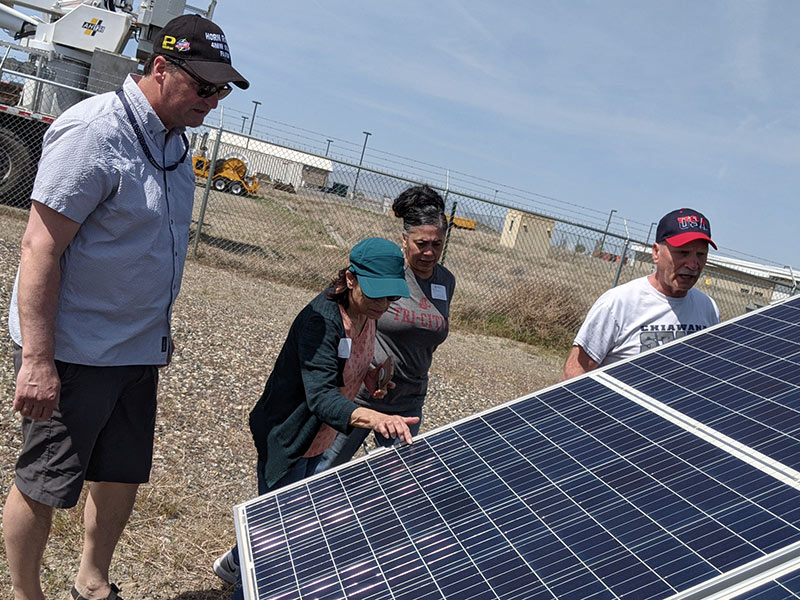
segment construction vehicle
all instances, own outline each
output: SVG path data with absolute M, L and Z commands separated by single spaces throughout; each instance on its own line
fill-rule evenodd
M 477 221 L 473 219 L 470 219 L 462 217 L 457 217 L 453 216 L 452 219 L 452 223 L 453 227 L 462 229 L 475 230 L 477 225 Z
M 242 196 L 249 194 L 255 195 L 259 188 L 259 179 L 254 176 L 247 176 L 247 163 L 243 157 L 232 156 L 216 161 L 211 186 L 214 190 L 221 192 L 229 192 L 235 195 Z M 210 162 L 204 155 L 195 155 L 192 160 L 195 176 L 209 178 Z
M 133 10 L 133 0 L 0 0 L 0 29 L 9 34 L 10 41 L 0 39 L 0 172 L 0 203 L 22 206 L 29 205 L 35 171 L 41 152 L 42 139 L 47 128 L 59 114 L 77 102 L 94 94 L 119 89 L 128 73 L 136 72 L 152 51 L 153 41 L 168 20 L 190 11 L 211 19 L 216 0 L 205 11 L 186 5 L 185 0 L 140 0 L 138 11 Z M 137 41 L 135 56 L 121 54 L 130 40 Z M 40 16 L 25 13 L 18 9 L 38 12 Z

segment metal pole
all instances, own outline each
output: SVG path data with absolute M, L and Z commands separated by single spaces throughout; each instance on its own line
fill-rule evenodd
M 646 246 L 650 245 L 649 244 L 650 237 L 652 232 L 653 226 L 657 225 L 656 224 L 654 221 L 653 223 L 651 223 L 648 233 L 647 239 L 645 245 Z
M 212 181 L 218 155 L 218 152 L 221 140 L 223 121 L 223 108 L 220 106 L 220 123 L 217 131 L 217 135 L 212 153 L 211 162 L 209 166 L 209 172 L 205 187 L 197 224 L 194 241 L 193 240 L 192 258 L 197 259 L 197 252 L 206 210 L 210 188 Z
M 251 120 L 251 124 L 249 130 L 249 134 L 247 135 L 252 135 L 253 128 L 257 109 L 261 102 L 254 100 L 253 99 L 254 107 L 253 114 Z
M 355 199 L 360 172 L 360 168 L 362 164 L 364 156 L 368 138 L 371 134 L 370 132 L 364 131 L 363 132 L 365 135 L 361 156 L 359 162 L 359 167 L 357 171 L 353 187 L 352 195 L 353 201 Z
M 620 277 L 625 257 L 629 248 L 630 240 L 626 239 L 622 254 L 620 256 L 619 262 L 612 287 L 617 287 Z
M 0 61 L 0 75 L 2 74 L 4 66 L 11 49 L 10 45 L 6 50 L 4 55 L 2 59 L 2 61 Z
M 603 235 L 601 239 L 599 250 L 601 254 L 604 252 L 604 246 L 609 227 L 614 213 L 617 212 L 616 209 L 611 209 L 606 226 Z
M 450 171 L 448 167 L 446 170 L 446 179 L 444 192 L 443 197 L 444 202 L 446 203 L 449 196 L 449 179 Z
M 327 145 L 325 153 L 325 156 L 328 156 L 329 149 L 331 144 L 334 141 L 331 139 L 327 139 Z
M 249 118 L 246 116 L 242 116 L 242 124 L 241 131 L 243 134 L 246 121 Z
M 447 249 L 449 244 L 450 234 L 453 227 L 453 221 L 457 205 L 457 201 L 454 201 L 451 210 L 450 219 L 449 217 L 448 225 L 445 242 L 440 261 L 440 264 L 444 265 Z

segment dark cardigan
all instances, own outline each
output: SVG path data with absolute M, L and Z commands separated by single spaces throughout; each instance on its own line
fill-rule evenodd
M 310 302 L 295 318 L 261 397 L 250 414 L 250 427 L 260 460 L 266 463 L 265 479 L 268 486 L 272 486 L 308 451 L 322 424 L 326 423 L 341 432 L 349 433 L 353 428 L 349 425 L 350 415 L 358 406 L 341 394 L 338 389 L 343 383 L 343 371 L 346 359 L 338 356 L 339 341 L 346 336 L 338 304 L 323 292 Z

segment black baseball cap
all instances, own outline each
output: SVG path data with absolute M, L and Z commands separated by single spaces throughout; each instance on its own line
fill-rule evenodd
M 718 248 L 711 238 L 710 222 L 703 214 L 692 209 L 682 208 L 673 211 L 667 214 L 659 221 L 656 234 L 656 243 L 667 242 L 672 246 L 679 247 L 695 240 L 705 240 L 716 249 Z
M 224 34 L 220 28 L 211 21 L 196 14 L 185 14 L 170 20 L 154 39 L 153 54 L 173 58 L 183 62 L 199 77 L 211 83 L 231 82 L 243 90 L 249 88 L 249 82 L 231 66 L 231 59 L 228 45 Z

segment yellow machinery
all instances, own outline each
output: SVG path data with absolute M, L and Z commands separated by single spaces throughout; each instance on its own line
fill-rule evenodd
M 230 157 L 217 161 L 211 185 L 216 191 L 227 192 L 240 196 L 256 193 L 259 187 L 259 180 L 255 177 L 246 175 L 247 171 L 247 165 L 243 159 L 236 157 Z M 210 161 L 202 155 L 194 155 L 193 160 L 193 168 L 196 176 L 208 178 L 209 174 Z
M 471 230 L 475 230 L 477 225 L 477 220 L 469 219 L 461 217 L 453 217 L 452 221 L 452 225 L 457 228 L 459 228 Z

